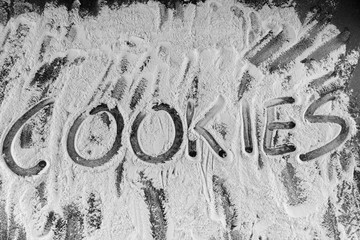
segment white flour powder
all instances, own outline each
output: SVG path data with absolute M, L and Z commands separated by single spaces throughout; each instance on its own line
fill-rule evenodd
M 26 232 L 27 239 L 303 239 L 358 239 L 352 222 L 345 220 L 353 210 L 342 205 L 344 198 L 340 191 L 351 191 L 344 185 L 352 182 L 355 160 L 348 141 L 356 134 L 356 124 L 348 112 L 349 98 L 343 89 L 347 83 L 351 67 L 357 64 L 359 53 L 354 51 L 344 57 L 347 34 L 310 13 L 305 23 L 301 23 L 294 8 L 265 7 L 257 11 L 231 1 L 209 1 L 196 6 L 191 4 L 175 11 L 165 8 L 157 3 L 135 4 L 115 10 L 104 7 L 96 18 L 79 18 L 76 9 L 69 12 L 49 5 L 42 16 L 33 13 L 23 14 L 1 27 L 0 42 L 4 41 L 0 58 L 3 65 L 11 55 L 14 64 L 3 80 L 9 83 L 1 88 L 4 94 L 0 111 L 0 127 L 2 146 L 6 146 L 6 138 L 17 120 L 44 98 L 54 102 L 36 113 L 16 134 L 9 152 L 21 169 L 31 168 L 41 160 L 47 161 L 46 167 L 35 175 L 23 177 L 12 170 L 6 151 L 1 159 L 2 205 L 9 219 L 20 226 L 14 236 Z M 167 152 L 178 139 L 174 121 L 166 111 L 151 109 L 163 103 L 176 110 L 181 120 L 183 131 L 180 148 L 164 163 L 144 162 L 135 152 L 132 141 L 132 130 L 139 116 L 144 116 L 136 135 L 140 148 L 151 160 Z M 95 166 L 96 161 L 109 153 L 116 139 L 119 126 L 123 126 L 120 149 L 111 158 Z M 74 150 L 85 161 L 76 163 L 69 152 L 70 132 L 74 133 Z M 104 109 L 118 109 L 124 123 L 117 126 L 114 116 Z M 196 142 L 195 152 L 189 153 L 189 140 Z M 76 119 L 84 120 L 75 133 L 73 127 Z M 313 115 L 327 115 L 316 119 L 325 122 L 315 122 Z M 309 152 L 317 149 L 321 152 L 304 157 Z M 325 148 L 321 148 L 337 137 L 337 141 Z M 91 110 L 99 106 L 100 112 L 91 114 Z M 52 64 L 51 71 L 40 67 Z M 346 126 L 338 125 L 341 120 Z M 265 130 L 271 125 L 273 130 Z

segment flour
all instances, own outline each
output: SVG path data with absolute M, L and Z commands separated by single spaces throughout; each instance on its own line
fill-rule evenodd
M 80 18 L 76 9 L 70 11 L 49 5 L 41 16 L 34 13 L 23 14 L 1 27 L 0 41 L 4 41 L 0 61 L 4 64 L 8 56 L 15 56 L 16 61 L 2 81 L 9 81 L 8 85 L 0 87 L 4 95 L 0 111 L 2 146 L 17 120 L 27 111 L 44 99 L 54 99 L 50 111 L 40 110 L 16 134 L 10 152 L 20 168 L 27 169 L 36 165 L 42 160 L 48 164 L 38 174 L 25 177 L 16 175 L 7 163 L 8 155 L 4 152 L 0 164 L 2 176 L 2 207 L 20 235 L 26 233 L 27 239 L 82 239 L 250 239 L 325 239 L 334 238 L 349 239 L 353 228 L 344 220 L 328 220 L 341 216 L 341 185 L 352 181 L 356 155 L 348 151 L 346 145 L 356 133 L 356 124 L 348 110 L 350 100 L 344 88 L 359 57 L 359 52 L 353 51 L 345 56 L 348 33 L 310 14 L 303 24 L 293 8 L 264 7 L 258 11 L 230 1 L 207 1 L 196 6 L 191 4 L 176 10 L 166 9 L 158 3 L 137 4 L 113 10 L 104 5 L 97 17 Z M 325 115 L 323 122 L 315 122 L 313 115 Z M 19 26 L 24 26 L 23 34 L 19 36 Z M 72 151 L 80 157 L 72 159 Z M 46 63 L 49 70 L 40 70 Z M 137 145 L 143 153 L 134 150 Z M 11 32 L 7 40 L 5 34 Z

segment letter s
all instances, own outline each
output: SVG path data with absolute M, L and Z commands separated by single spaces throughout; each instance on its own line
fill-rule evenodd
M 341 130 L 338 136 L 334 139 L 328 143 L 321 147 L 306 153 L 299 156 L 300 160 L 305 161 L 309 161 L 319 157 L 327 153 L 340 146 L 346 139 L 349 133 L 349 127 L 346 122 L 343 118 L 337 116 L 325 115 L 314 115 L 315 111 L 321 106 L 327 102 L 335 100 L 335 96 L 328 94 L 313 102 L 305 112 L 305 119 L 312 123 L 335 123 L 341 126 Z

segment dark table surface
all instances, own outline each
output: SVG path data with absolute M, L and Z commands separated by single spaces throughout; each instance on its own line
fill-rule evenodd
M 351 35 L 350 39 L 347 45 L 347 51 L 350 51 L 354 49 L 358 49 L 360 45 L 360 0 L 344 0 L 339 3 L 337 8 L 334 13 L 333 23 L 341 30 L 346 27 L 350 29 Z M 359 100 L 359 106 L 360 104 L 360 65 L 359 63 L 355 69 L 352 79 L 351 78 L 350 87 L 354 90 L 354 94 Z

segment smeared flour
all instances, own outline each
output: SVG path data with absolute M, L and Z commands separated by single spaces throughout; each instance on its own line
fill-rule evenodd
M 355 225 L 360 222 L 347 219 L 354 212 L 356 188 L 352 185 L 356 154 L 351 150 L 350 141 L 356 133 L 356 125 L 348 110 L 349 98 L 344 88 L 359 56 L 356 50 L 345 56 L 347 34 L 309 14 L 307 21 L 302 24 L 293 8 L 264 7 L 258 11 L 230 1 L 207 1 L 196 6 L 191 4 L 176 10 L 165 9 L 159 3 L 135 4 L 113 10 L 103 7 L 98 17 L 79 18 L 76 10 L 68 11 L 48 5 L 43 15 L 31 13 L 21 15 L 1 28 L 1 56 L 3 81 L 0 114 L 0 128 L 2 143 L 13 125 L 24 113 L 44 99 L 54 99 L 53 105 L 37 112 L 17 134 L 11 147 L 14 159 L 21 168 L 28 169 L 43 159 L 48 165 L 36 175 L 25 177 L 16 175 L 8 166 L 3 156 L 0 162 L 2 189 L 1 216 L 10 219 L 0 229 L 14 238 L 26 234 L 26 239 L 286 239 L 359 239 Z M 149 163 L 141 160 L 134 152 L 131 141 L 132 127 L 138 116 L 146 114 L 138 129 L 139 145 L 146 155 L 154 157 L 167 152 L 174 142 L 176 131 L 174 122 L 168 112 L 152 110 L 153 106 L 164 102 L 177 111 L 182 123 L 183 137 L 179 151 L 163 163 Z M 123 119 L 120 148 L 114 156 L 93 168 L 75 163 L 68 153 L 68 135 L 77 119 L 83 120 L 74 137 L 76 151 L 84 160 L 101 159 L 111 148 L 116 138 L 117 125 L 114 116 L 107 111 L 90 114 L 99 104 L 105 104 L 109 110 L 117 107 Z M 323 146 L 339 136 L 341 126 L 335 123 L 312 123 L 304 116 L 309 106 L 324 96 L 335 96 L 316 109 L 315 115 L 337 116 L 345 121 L 349 133 L 340 145 L 309 161 L 300 161 L 300 155 Z M 273 136 L 265 140 L 266 125 L 272 113 L 275 122 L 293 122 L 296 126 L 272 131 Z M 263 149 L 268 140 L 271 147 L 296 146 L 294 150 L 281 154 L 270 154 Z M 294 50 L 297 56 L 287 55 L 288 50 L 304 39 L 312 39 Z M 190 157 L 188 140 L 196 141 L 196 157 Z M 42 66 L 54 63 L 48 75 Z M 227 156 L 217 153 L 216 146 L 221 147 Z M 206 131 L 214 138 L 217 144 L 206 138 Z M 189 117 L 188 106 L 194 107 L 193 116 Z M 280 41 L 267 45 L 276 35 Z M 279 106 L 280 97 L 288 99 Z M 6 73 L 6 61 L 12 68 Z M 268 33 L 271 37 L 261 41 Z

